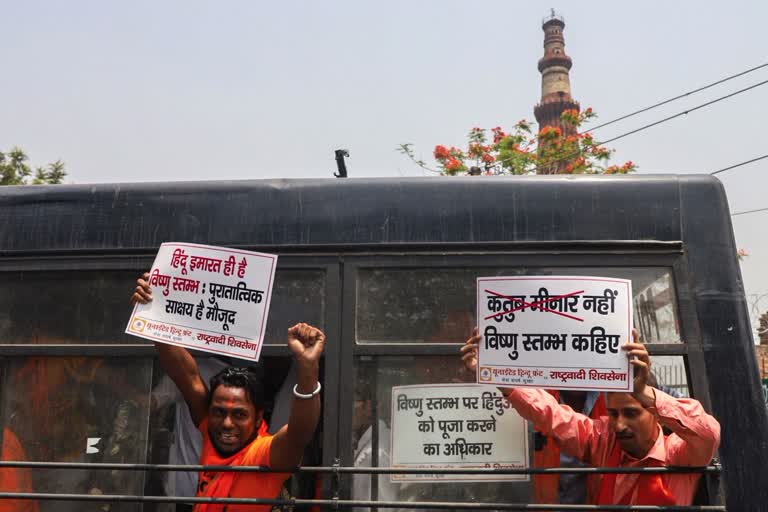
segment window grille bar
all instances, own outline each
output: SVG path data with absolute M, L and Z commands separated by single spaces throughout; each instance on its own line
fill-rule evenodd
M 16 461 L 0 461 L 0 467 L 40 469 L 81 469 L 104 470 L 153 471 L 219 472 L 310 473 L 379 474 L 460 474 L 488 474 L 511 475 L 542 474 L 627 474 L 694 473 L 717 474 L 723 472 L 720 464 L 696 467 L 682 466 L 623 468 L 612 467 L 550 468 L 427 468 L 367 467 L 318 466 L 303 466 L 290 471 L 273 469 L 263 466 L 184 465 L 155 464 L 83 463 Z
M 705 511 L 725 512 L 725 507 L 716 505 L 688 506 L 601 505 L 530 504 L 465 502 L 420 502 L 308 499 L 221 498 L 213 498 L 178 496 L 98 495 L 84 494 L 18 493 L 2 492 L 0 496 L 0 503 L 5 499 L 19 499 L 102 502 L 205 503 L 306 507 L 317 506 L 339 508 L 364 507 L 377 509 L 398 508 L 452 510 L 497 510 L 520 511 L 543 511 L 555 509 L 562 511 L 676 511 L 682 512 Z

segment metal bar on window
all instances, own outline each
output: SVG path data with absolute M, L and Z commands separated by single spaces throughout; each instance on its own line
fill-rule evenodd
M 458 349 L 462 343 L 440 343 L 424 344 L 422 340 L 412 340 L 395 342 L 391 343 L 379 341 L 358 340 L 354 348 L 355 354 L 371 356 L 382 355 L 386 356 L 405 355 L 449 355 L 458 357 Z M 680 356 L 688 354 L 689 348 L 686 343 L 672 344 L 660 344 L 648 343 L 646 347 L 650 355 L 665 356 L 669 355 Z
M 626 468 L 618 467 L 578 467 L 568 468 L 564 467 L 542 468 L 431 468 L 427 470 L 422 468 L 335 466 L 305 466 L 296 468 L 291 472 L 300 473 L 336 473 L 359 474 L 491 474 L 512 475 L 543 474 L 592 474 L 596 473 L 609 474 L 709 473 L 719 473 L 723 470 L 720 465 L 711 465 L 707 466 L 679 466 Z M 40 469 L 83 469 L 145 471 L 238 472 L 284 473 L 284 469 L 278 470 L 263 466 L 190 465 L 147 464 L 93 463 L 10 461 L 0 461 L 0 468 L 5 467 Z
M 371 467 L 379 467 L 379 414 L 378 389 L 378 382 L 379 372 L 377 367 L 372 375 L 371 398 L 371 406 L 372 414 L 371 425 L 372 429 L 371 444 Z M 370 500 L 374 501 L 378 501 L 379 496 L 378 489 L 378 482 L 379 478 L 377 474 L 371 473 L 368 478 L 370 479 Z
M 100 495 L 79 494 L 25 493 L 0 493 L 0 503 L 5 499 L 55 500 L 62 501 L 117 502 L 194 503 L 261 505 L 300 507 L 325 506 L 335 509 L 341 508 L 362 507 L 380 509 L 395 508 L 455 510 L 459 509 L 474 510 L 546 511 L 555 508 L 561 511 L 681 511 L 725 511 L 726 507 L 717 505 L 689 506 L 607 505 L 578 505 L 544 504 L 461 502 L 417 502 L 317 499 L 220 498 L 175 496 Z
M 35 344 L 0 344 L 0 357 L 106 357 L 114 358 L 123 357 L 129 358 L 140 357 L 156 357 L 157 353 L 153 343 L 140 344 Z M 269 344 L 265 343 L 262 348 L 261 356 L 280 356 L 289 355 L 285 345 Z

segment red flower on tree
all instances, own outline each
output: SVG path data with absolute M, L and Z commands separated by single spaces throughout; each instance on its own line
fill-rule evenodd
M 445 146 L 439 145 L 437 145 L 434 150 L 433 154 L 435 159 L 440 160 L 442 160 L 448 158 L 449 154 L 448 150 Z
M 461 169 L 462 165 L 461 161 L 454 157 L 449 157 L 444 165 L 446 170 L 455 172 Z
M 435 146 L 433 153 L 438 169 L 434 169 L 415 157 L 411 144 L 401 144 L 399 150 L 422 168 L 447 175 L 467 173 L 475 175 L 533 174 L 537 172 L 556 172 L 574 174 L 603 174 L 628 173 L 636 170 L 635 164 L 630 161 L 622 165 L 607 165 L 613 151 L 598 144 L 590 133 L 578 130 L 584 122 L 597 117 L 592 109 L 588 108 L 581 112 L 574 109 L 563 112 L 561 116 L 561 126 L 544 126 L 537 135 L 533 135 L 530 123 L 522 119 L 507 133 L 499 126 L 490 129 L 490 143 L 485 129 L 474 127 L 468 133 L 468 144 L 466 152 L 455 147 Z

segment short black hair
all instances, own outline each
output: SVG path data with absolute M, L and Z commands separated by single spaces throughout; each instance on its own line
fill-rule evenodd
M 209 404 L 210 406 L 215 389 L 221 385 L 228 387 L 240 388 L 245 389 L 248 398 L 254 406 L 257 411 L 263 410 L 265 406 L 265 392 L 264 387 L 259 369 L 254 367 L 226 367 L 219 372 L 210 379 Z

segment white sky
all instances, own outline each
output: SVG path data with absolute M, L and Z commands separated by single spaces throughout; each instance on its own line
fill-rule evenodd
M 71 183 L 296 177 L 330 177 L 335 168 L 333 150 L 342 146 L 351 152 L 348 164 L 351 176 L 414 176 L 423 174 L 394 150 L 400 143 L 409 142 L 426 158 L 435 144 L 462 144 L 470 127 L 510 126 L 521 118 L 533 119 L 532 109 L 540 94 L 540 76 L 535 65 L 543 53 L 541 23 L 551 5 L 530 1 L 353 1 L 209 2 L 181 0 L 131 2 L 0 0 L 0 150 L 20 144 L 38 165 L 60 158 L 66 162 Z M 615 2 L 586 0 L 553 6 L 566 18 L 566 52 L 575 60 L 571 75 L 574 95 L 583 107 L 592 106 L 604 121 L 768 61 L 765 40 L 768 3 L 740 1 Z M 639 172 L 708 172 L 768 153 L 763 130 L 768 111 L 768 84 L 690 115 L 612 143 L 618 164 L 630 159 L 640 166 Z M 737 243 L 751 254 L 742 265 L 748 301 L 768 311 L 768 242 L 765 236 L 768 212 L 733 217 Z M 768 207 L 768 159 L 721 174 L 733 212 Z M 597 139 L 605 139 L 768 78 L 767 67 L 719 87 L 596 132 Z

